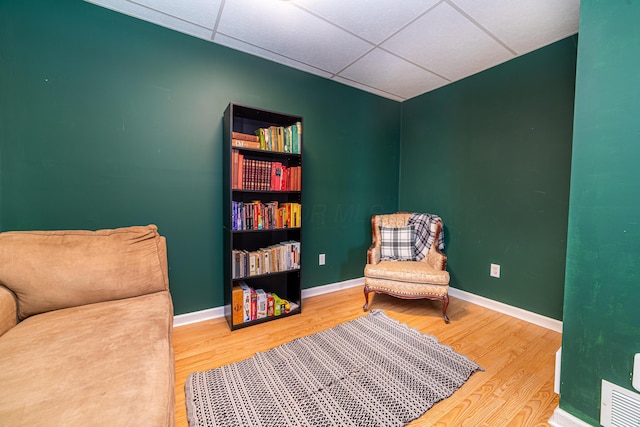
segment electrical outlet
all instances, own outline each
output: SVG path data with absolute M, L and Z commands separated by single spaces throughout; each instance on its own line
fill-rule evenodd
M 490 269 L 490 275 L 491 277 L 500 278 L 500 265 L 496 264 L 491 264 Z
M 319 254 L 319 265 L 325 265 L 325 254 Z

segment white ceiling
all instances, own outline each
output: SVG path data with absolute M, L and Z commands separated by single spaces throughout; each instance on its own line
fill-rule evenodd
M 435 89 L 577 33 L 579 17 L 579 0 L 256 0 L 87 0 L 92 3 L 187 34 L 257 56 L 398 101 L 402 101 Z

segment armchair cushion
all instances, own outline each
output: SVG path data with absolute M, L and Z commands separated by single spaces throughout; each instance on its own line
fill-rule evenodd
M 414 283 L 427 283 L 442 286 L 447 286 L 450 280 L 449 273 L 445 270 L 437 270 L 428 263 L 421 261 L 414 261 L 396 262 L 383 260 L 377 264 L 367 264 L 365 267 L 365 280 L 371 278 Z
M 415 231 L 413 226 L 397 227 L 390 227 L 380 226 L 381 244 L 381 260 L 389 260 L 410 261 L 415 260 Z
M 396 296 L 397 297 L 413 299 L 437 297 L 448 295 L 448 286 L 435 285 L 406 282 L 385 280 L 381 279 L 367 278 L 366 284 L 369 291 L 372 292 L 379 292 Z

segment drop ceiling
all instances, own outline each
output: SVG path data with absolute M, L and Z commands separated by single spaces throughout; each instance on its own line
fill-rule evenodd
M 469 76 L 577 33 L 579 17 L 579 0 L 274 0 L 88 0 L 95 4 L 205 40 L 260 57 L 398 101 L 409 99 Z

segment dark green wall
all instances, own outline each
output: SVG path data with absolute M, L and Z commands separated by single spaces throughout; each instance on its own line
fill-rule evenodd
M 640 1 L 610 2 L 582 0 L 576 90 L 573 155 L 568 235 L 561 377 L 561 408 L 594 425 L 599 425 L 601 382 L 602 378 L 632 391 L 631 376 L 634 353 L 640 353 L 640 274 L 638 270 L 640 261 L 640 103 Z
M 437 213 L 445 222 L 448 263 L 452 286 L 479 295 L 556 319 L 562 319 L 562 314 L 571 150 L 576 50 L 577 37 L 571 37 L 437 90 L 402 103 L 402 139 L 399 206 L 401 210 Z M 501 264 L 501 279 L 489 277 L 490 263 Z
M 304 116 L 304 145 L 303 284 L 305 288 L 361 277 L 370 238 L 369 214 L 394 210 L 397 206 L 400 121 L 400 104 L 327 80 L 119 14 L 79 0 L 0 2 L 0 229 L 92 229 L 155 223 L 168 240 L 171 290 L 177 315 L 222 305 L 222 178 L 221 173 L 222 115 L 227 103 L 232 102 Z M 317 266 L 318 253 L 326 253 L 326 266 Z

